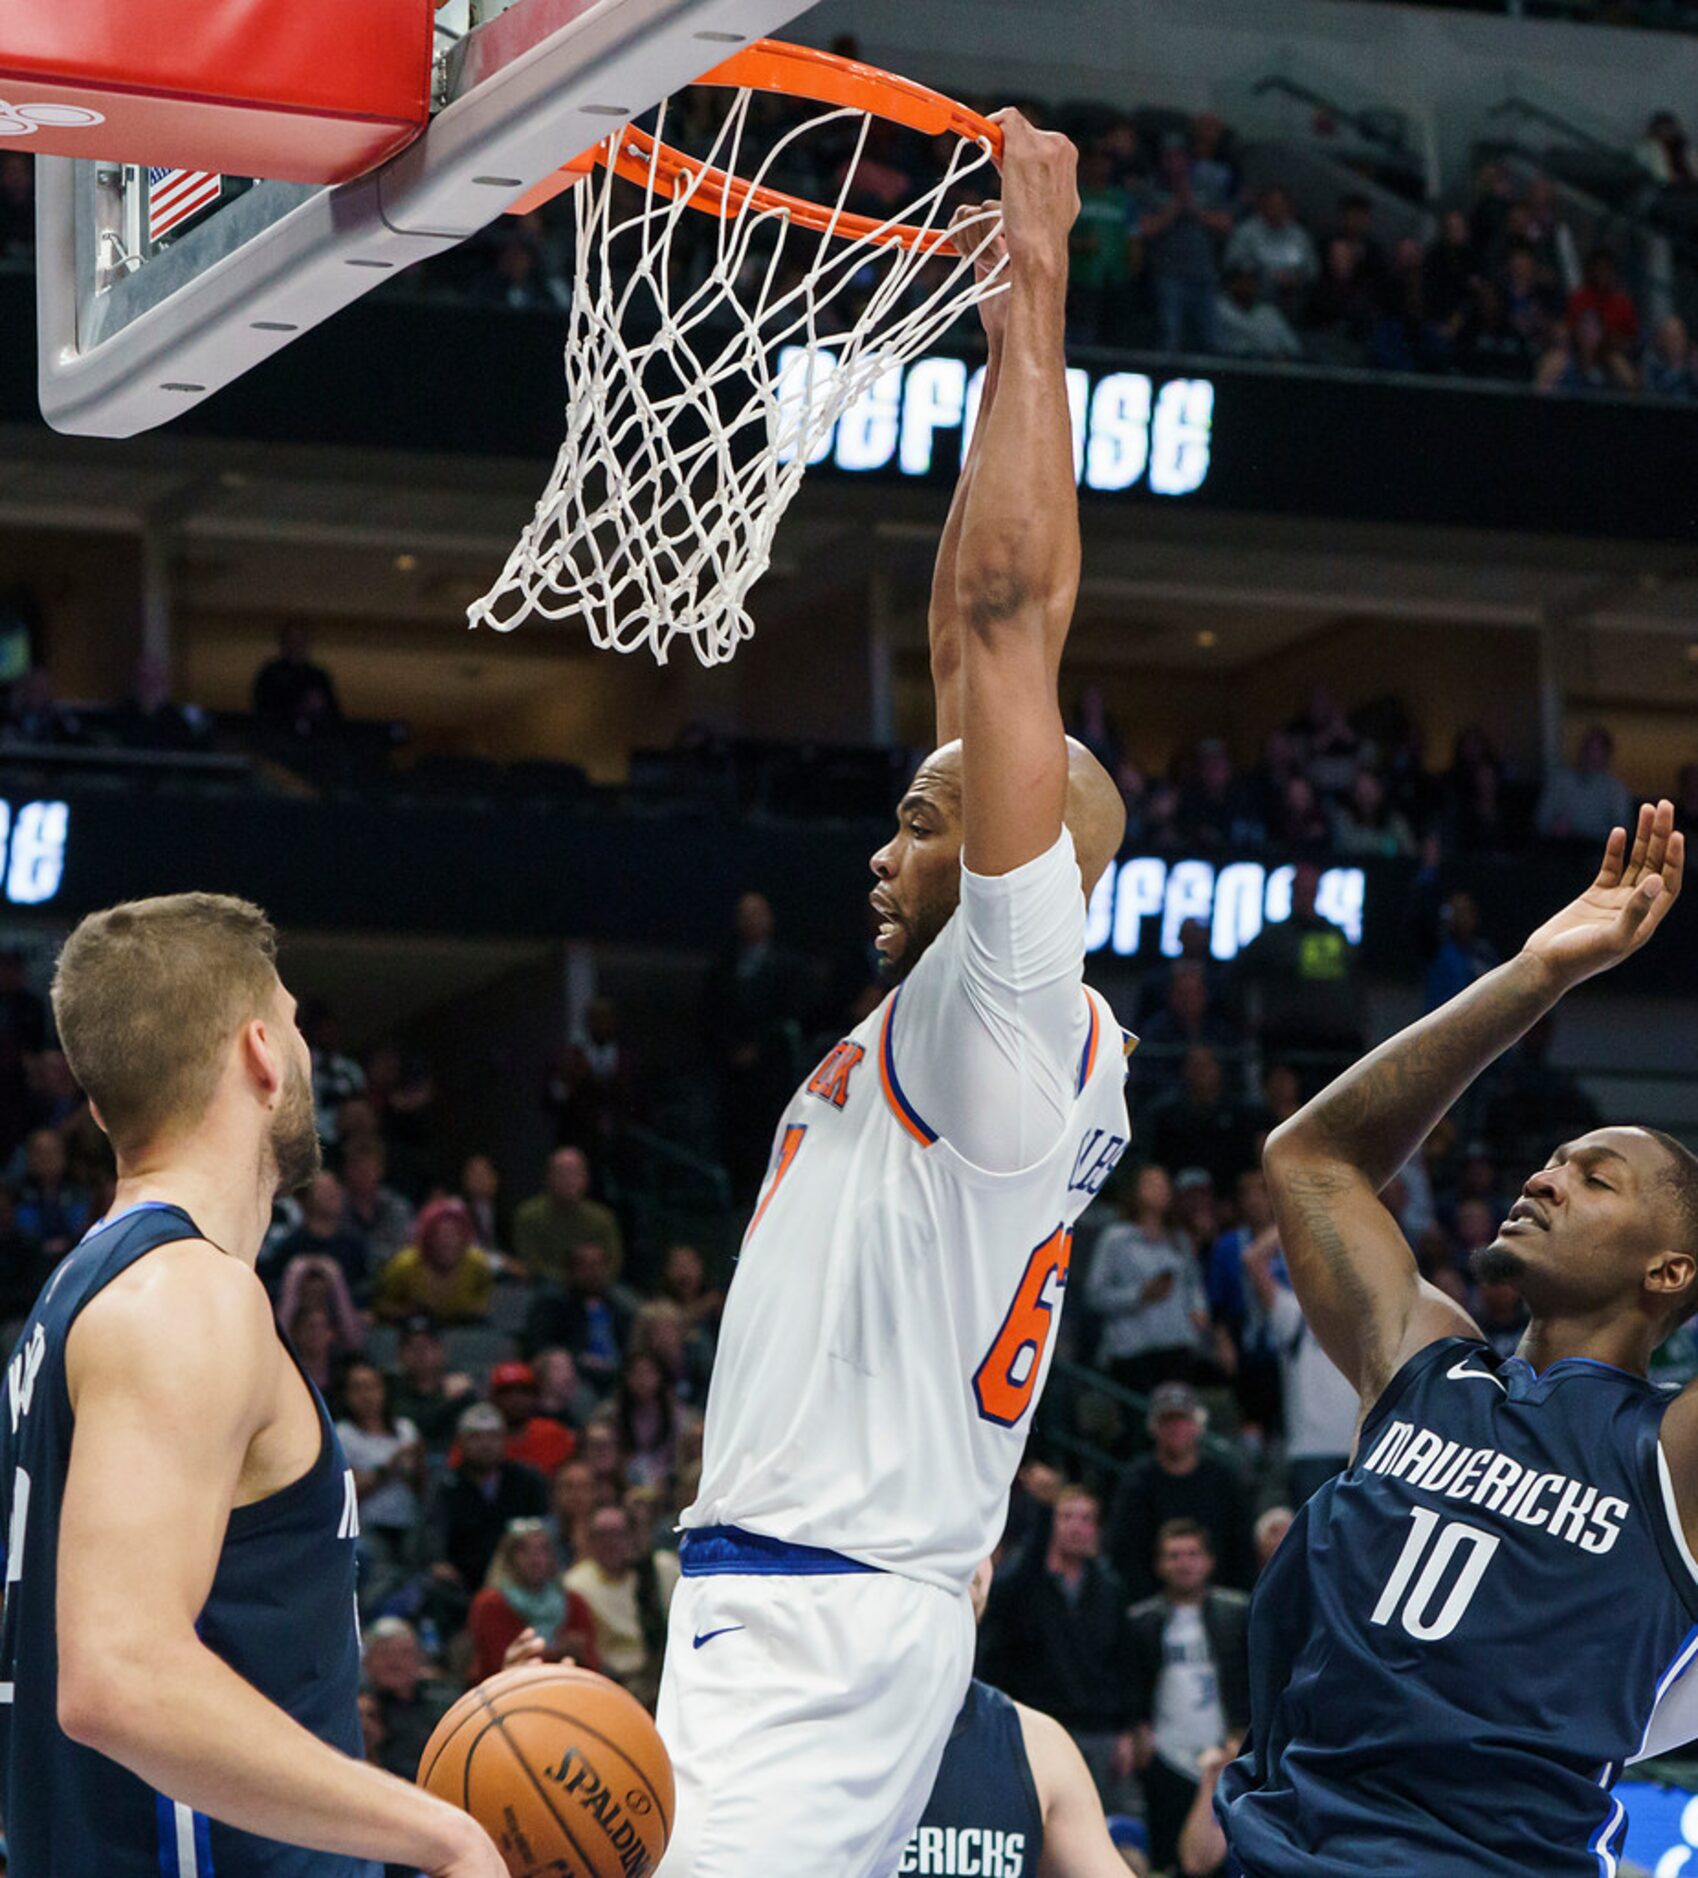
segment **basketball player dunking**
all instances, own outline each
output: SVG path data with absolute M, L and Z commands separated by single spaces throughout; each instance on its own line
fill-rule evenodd
M 980 418 L 940 549 L 930 623 L 940 745 L 909 787 L 894 838 L 873 858 L 884 970 L 897 989 L 817 1067 L 787 1109 L 732 1286 L 707 1411 L 703 1484 L 688 1511 L 658 1718 L 678 1775 L 678 1820 L 664 1878 L 888 1878 L 920 1816 L 969 1681 L 974 1642 L 968 1583 L 998 1539 L 1067 1280 L 1071 1227 L 1126 1145 L 1122 1042 L 1108 1007 L 1082 987 L 1086 894 L 1119 847 L 1124 812 L 1107 774 L 1063 736 L 1057 674 L 1078 584 L 1079 536 L 1063 350 L 1067 243 L 1078 205 L 1073 146 L 1004 113 L 1003 215 L 1011 286 L 985 307 L 991 357 Z
M 1698 1384 L 1675 1396 L 1645 1379 L 1652 1350 L 1698 1306 L 1698 1160 L 1678 1142 L 1645 1127 L 1605 1127 L 1562 1145 L 1524 1185 L 1495 1241 L 1474 1258 L 1480 1277 L 1517 1284 L 1533 1316 L 1515 1356 L 1500 1358 L 1457 1302 L 1426 1282 L 1379 1193 L 1471 1083 L 1574 987 L 1641 948 L 1676 902 L 1685 850 L 1666 803 L 1642 811 L 1631 848 L 1617 829 L 1594 885 L 1525 941 L 1521 954 L 1367 1057 L 1274 1133 L 1265 1154 L 1283 1248 L 1307 1320 L 1364 1405 L 1354 1461 L 1305 1506 L 1258 1587 L 1251 1611 L 1252 1743 L 1222 1777 L 1216 1806 L 1240 1872 L 1252 1878 L 1614 1878 L 1626 1815 L 1611 1790 L 1626 1764 L 1698 1733 L 1688 1669 L 1698 1653 Z
M 323 1403 L 279 1337 L 254 1266 L 276 1193 L 302 1185 L 318 1167 L 308 1052 L 275 967 L 274 933 L 259 910 L 235 899 L 191 894 L 125 905 L 83 920 L 63 947 L 52 992 L 61 1044 L 117 1154 L 115 1207 L 56 1269 L 25 1325 L 7 1371 L 0 1468 L 7 1559 L 0 1643 L 0 1762 L 11 1870 L 32 1878 L 375 1878 L 377 1860 L 450 1878 L 504 1878 L 502 1858 L 470 1817 L 359 1760 L 354 1482 Z

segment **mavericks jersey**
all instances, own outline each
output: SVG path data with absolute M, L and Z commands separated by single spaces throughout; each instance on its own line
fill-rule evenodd
M 1009 1491 L 1053 1354 L 1053 1333 L 1068 1281 L 1074 1224 L 1124 1151 L 1128 1134 L 1121 1035 L 1104 1000 L 1082 987 L 1084 907 L 1069 841 L 1020 884 L 1042 890 L 1019 911 L 1055 912 L 1052 983 L 1077 1001 L 1077 1032 L 1057 1090 L 1065 1111 L 1052 1145 L 1020 1172 L 993 1173 L 965 1158 L 912 1101 L 896 1068 L 905 1024 L 926 1040 L 943 996 L 975 982 L 974 936 L 959 909 L 900 988 L 831 1051 L 795 1095 L 779 1126 L 769 1176 L 744 1241 L 727 1303 L 707 1407 L 702 1485 L 683 1526 L 731 1526 L 832 1552 L 958 1592 L 1001 1537 Z M 1015 1022 L 1003 1034 L 1007 1062 L 1030 1057 Z M 963 1100 L 1000 1101 L 989 1087 L 959 1091 Z M 963 1064 L 926 1064 L 932 1072 L 967 1074 Z
M 65 1378 L 65 1342 L 80 1311 L 121 1273 L 159 1246 L 202 1236 L 188 1215 L 175 1206 L 147 1204 L 100 1223 L 57 1268 L 24 1326 L 6 1375 L 4 1419 L 0 1423 L 0 1507 L 7 1536 L 3 1614 L 0 1618 L 0 1766 L 11 1868 L 21 1878 L 375 1878 L 378 1868 L 363 1861 L 302 1850 L 234 1830 L 156 1792 L 122 1766 L 65 1736 L 57 1721 L 56 1570 L 60 1511 L 71 1452 L 73 1419 Z M 232 1509 L 212 1586 L 196 1628 L 202 1641 L 264 1696 L 321 1739 L 353 1757 L 363 1753 L 357 1705 L 360 1653 L 355 1604 L 356 1515 L 353 1481 L 325 1407 L 313 1390 L 321 1425 L 320 1457 L 303 1477 L 263 1501 Z M 131 1595 L 120 1581 L 112 1596 Z
M 1043 1851 L 1043 1816 L 1017 1708 L 1007 1695 L 975 1679 L 953 1727 L 928 1805 L 897 1869 L 904 1878 L 1038 1878 Z
M 1585 1359 L 1561 1359 L 1541 1372 L 1469 1338 L 1446 1338 L 1416 1353 L 1394 1378 L 1364 1423 L 1355 1461 L 1308 1502 L 1256 1588 L 1250 1619 L 1253 1739 L 1222 1778 L 1216 1807 L 1247 1878 L 1525 1878 L 1610 1878 L 1627 1822 L 1611 1790 L 1627 1763 L 1697 1734 L 1681 1679 L 1698 1652 L 1698 1572 L 1680 1527 L 1658 1429 L 1672 1395 L 1634 1374 Z

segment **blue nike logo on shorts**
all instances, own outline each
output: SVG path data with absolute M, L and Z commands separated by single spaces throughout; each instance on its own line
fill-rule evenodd
M 719 1636 L 735 1631 L 740 1631 L 747 1628 L 743 1624 L 723 1627 L 706 1633 L 696 1635 L 693 1640 L 693 1646 L 697 1651 L 706 1644 Z

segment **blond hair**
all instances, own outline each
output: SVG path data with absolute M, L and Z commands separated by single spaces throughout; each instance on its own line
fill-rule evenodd
M 229 1044 L 241 1026 L 266 1012 L 276 985 L 276 934 L 260 908 L 234 897 L 191 892 L 125 903 L 88 916 L 75 927 L 58 957 L 51 994 L 56 1027 L 73 1075 L 90 1098 L 117 1152 L 124 1155 L 199 1121 L 213 1099 Z

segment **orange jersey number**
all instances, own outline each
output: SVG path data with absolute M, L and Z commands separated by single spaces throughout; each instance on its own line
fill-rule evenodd
M 1053 1235 L 1033 1250 L 1004 1323 L 972 1381 L 981 1417 L 1011 1428 L 1032 1405 L 1045 1350 L 1054 1325 L 1055 1292 L 1065 1287 L 1071 1257 L 1072 1234 L 1060 1226 Z
M 807 1124 L 791 1124 L 786 1127 L 778 1151 L 775 1171 L 746 1232 L 745 1240 L 752 1237 L 772 1199 L 792 1166 L 807 1131 Z

